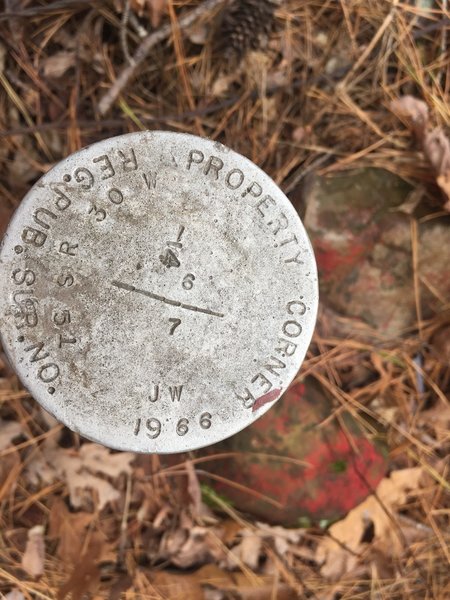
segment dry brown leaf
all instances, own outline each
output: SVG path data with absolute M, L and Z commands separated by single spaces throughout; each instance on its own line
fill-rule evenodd
M 44 531 L 44 527 L 40 525 L 36 525 L 28 531 L 28 538 L 25 551 L 22 558 L 21 564 L 23 569 L 32 577 L 37 577 L 43 574 L 44 570 L 45 545 L 43 535 Z
M 63 76 L 69 68 L 75 66 L 76 57 L 74 52 L 60 51 L 46 58 L 42 62 L 42 68 L 44 76 L 50 78 L 59 78 Z
M 240 547 L 240 557 L 243 563 L 250 567 L 252 570 L 256 570 L 258 567 L 262 546 L 262 541 L 260 537 L 249 531 L 243 538 Z
M 70 512 L 62 499 L 58 498 L 51 508 L 48 534 L 50 538 L 58 540 L 58 546 L 57 555 L 63 561 L 67 563 L 76 563 L 79 559 L 85 543 L 86 533 L 86 529 L 92 522 L 94 517 L 92 513 L 80 512 Z
M 330 527 L 329 531 L 330 537 L 326 537 L 319 543 L 316 554 L 316 560 L 321 565 L 321 574 L 329 580 L 336 580 L 344 574 L 352 571 L 356 568 L 359 559 L 358 554 L 364 549 L 361 541 L 368 523 L 372 521 L 374 528 L 373 546 L 387 555 L 395 556 L 399 554 L 402 548 L 397 530 L 386 511 L 390 511 L 405 502 L 409 491 L 418 488 L 422 473 L 422 469 L 418 467 L 394 471 L 389 478 L 384 478 L 377 487 L 376 494 L 370 496 L 356 508 L 350 511 L 346 517 Z
M 41 448 L 41 452 L 34 455 L 24 472 L 24 476 L 28 484 L 37 487 L 41 484 L 51 484 L 57 479 L 57 472 L 52 462 L 53 458 L 57 458 L 60 449 L 50 438 L 48 441 L 45 441 Z
M 162 538 L 159 551 L 159 554 L 161 558 L 170 560 L 173 565 L 183 569 L 192 567 L 196 565 L 207 563 L 212 561 L 216 562 L 225 558 L 224 552 L 217 542 L 219 535 L 219 531 L 214 529 L 210 529 L 203 527 L 195 526 L 188 529 L 180 529 L 173 531 L 166 531 Z
M 400 117 L 409 120 L 415 134 L 419 139 L 424 137 L 427 128 L 429 115 L 426 103 L 412 96 L 407 95 L 395 100 L 391 102 L 391 110 Z
M 424 151 L 429 161 L 438 175 L 445 175 L 449 176 L 450 170 L 450 142 L 441 128 L 436 128 L 425 135 L 424 143 Z
M 159 555 L 163 558 L 169 558 L 178 554 L 180 551 L 187 538 L 187 531 L 180 529 L 173 530 L 166 530 L 161 539 L 159 551 Z
M 262 538 L 258 534 L 246 529 L 241 531 L 242 539 L 240 543 L 233 547 L 227 556 L 226 561 L 228 568 L 234 568 L 239 567 L 241 563 L 243 563 L 253 570 L 257 569 L 262 550 Z
M 448 198 L 444 208 L 450 212 L 450 141 L 445 134 L 440 128 L 436 128 L 432 131 L 426 133 L 423 143 L 424 148 L 424 152 L 432 166 L 436 174 L 436 180 L 443 193 Z
M 65 477 L 70 495 L 70 502 L 74 508 L 79 508 L 88 506 L 91 496 L 86 490 L 92 490 L 97 494 L 98 508 L 101 511 L 108 503 L 116 501 L 120 498 L 120 493 L 107 481 L 91 474 L 85 471 L 77 459 L 62 455 L 64 456 L 59 457 L 54 466 L 57 468 L 58 472 Z
M 399 116 L 407 119 L 417 139 L 423 147 L 423 151 L 435 173 L 437 183 L 448 200 L 444 206 L 446 210 L 450 211 L 450 141 L 441 128 L 437 127 L 430 131 L 429 128 L 428 118 L 429 118 L 427 105 L 422 101 L 410 96 L 405 96 L 396 100 L 391 103 L 391 110 Z
M 127 452 L 122 452 L 114 454 L 107 448 L 98 444 L 90 443 L 83 445 L 80 449 L 79 453 L 84 467 L 94 473 L 101 473 L 110 477 L 114 478 L 123 473 L 128 474 L 132 473 L 131 463 L 136 458 L 134 454 Z
M 78 452 L 63 449 L 53 443 L 47 443 L 42 448 L 42 454 L 32 460 L 24 474 L 33 485 L 37 485 L 41 482 L 49 484 L 62 478 L 66 481 L 69 491 L 71 505 L 75 508 L 85 508 L 92 504 L 92 491 L 96 499 L 97 508 L 101 510 L 109 503 L 120 499 L 120 492 L 114 488 L 112 484 L 104 478 L 97 476 L 98 473 L 114 478 L 122 473 L 131 474 L 131 463 L 134 459 L 134 455 L 130 453 L 111 454 L 110 450 L 96 444 L 84 444 Z
M 242 525 L 233 519 L 229 518 L 222 521 L 219 526 L 220 528 L 220 536 L 224 544 L 231 545 L 236 539 L 242 529 Z
M 17 422 L 13 421 L 6 421 L 0 419 L 0 451 L 9 446 L 14 439 L 15 438 L 22 434 L 23 430 L 21 424 Z
M 277 552 L 280 556 L 284 556 L 292 545 L 298 544 L 305 531 L 301 529 L 287 529 L 281 526 L 272 526 L 258 522 L 256 525 L 261 536 L 265 539 L 270 539 L 274 542 L 274 546 Z
M 450 212 L 450 142 L 441 129 L 437 128 L 425 136 L 424 145 L 424 151 L 433 167 L 436 173 L 436 181 L 442 192 L 448 198 L 443 208 Z
M 83 554 L 79 557 L 69 578 L 60 589 L 57 595 L 57 600 L 64 600 L 70 592 L 73 599 L 82 599 L 87 592 L 93 593 L 97 591 L 100 581 L 100 571 L 98 565 L 99 561 L 104 560 L 104 550 L 105 542 L 103 537 L 100 533 L 95 533 L 89 537 L 89 545 Z
M 256 530 L 241 529 L 239 533 L 242 539 L 238 544 L 233 547 L 227 558 L 227 563 L 229 567 L 236 567 L 241 562 L 245 564 L 254 570 L 257 568 L 263 548 L 262 544 L 263 540 L 270 540 L 279 556 L 285 556 L 292 546 L 297 546 L 303 534 L 303 530 L 286 529 L 281 526 L 271 526 L 260 522 L 256 522 Z
M 431 428 L 434 432 L 437 442 L 441 445 L 450 439 L 450 405 L 445 405 L 441 402 L 438 402 L 433 408 L 421 412 L 418 417 L 418 423 L 423 426 L 425 425 Z

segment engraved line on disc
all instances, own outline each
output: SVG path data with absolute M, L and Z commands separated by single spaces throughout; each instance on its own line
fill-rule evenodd
M 121 289 L 128 291 L 137 293 L 176 307 L 182 308 L 188 310 L 222 318 L 226 315 L 206 308 L 197 307 L 192 305 L 182 303 L 178 301 L 172 300 L 148 291 L 137 288 L 136 287 L 122 282 L 116 281 L 111 281 L 112 285 Z

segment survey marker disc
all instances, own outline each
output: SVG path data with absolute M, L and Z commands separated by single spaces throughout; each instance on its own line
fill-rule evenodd
M 318 304 L 317 269 L 311 245 L 295 209 L 273 180 L 247 159 L 219 143 L 189 135 L 159 131 L 134 133 L 108 139 L 78 151 L 56 165 L 33 186 L 16 212 L 4 238 L 0 256 L 0 326 L 3 345 L 23 384 L 43 407 L 75 432 L 111 448 L 152 453 L 174 453 L 210 445 L 240 431 L 266 412 L 282 394 L 299 370 L 312 336 Z

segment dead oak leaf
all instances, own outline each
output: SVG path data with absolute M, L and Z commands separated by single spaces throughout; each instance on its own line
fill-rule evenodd
M 318 546 L 316 553 L 316 560 L 321 566 L 321 574 L 326 578 L 333 581 L 337 580 L 345 573 L 350 573 L 357 567 L 359 560 L 359 554 L 364 549 L 363 538 L 368 522 L 372 522 L 374 529 L 373 545 L 386 556 L 396 556 L 402 551 L 402 545 L 398 535 L 398 531 L 393 524 L 390 514 L 396 508 L 405 502 L 409 491 L 417 489 L 422 475 L 422 469 L 419 467 L 394 471 L 389 477 L 382 480 L 377 487 L 375 495 L 370 496 L 358 506 L 349 512 L 345 518 L 332 525 L 329 530 L 329 536 L 322 539 Z
M 240 561 L 255 571 L 257 569 L 261 554 L 263 553 L 263 542 L 268 541 L 272 543 L 275 550 L 279 556 L 284 557 L 289 551 L 293 547 L 297 546 L 303 534 L 303 530 L 287 529 L 281 526 L 273 526 L 257 521 L 255 530 L 243 529 L 239 532 L 241 537 L 241 541 L 231 549 L 230 553 L 227 557 L 227 563 L 229 567 L 239 566 Z
M 256 533 L 245 529 L 241 531 L 242 539 L 239 544 L 233 547 L 227 555 L 226 562 L 228 568 L 234 568 L 239 567 L 242 563 L 254 571 L 257 570 L 261 554 L 262 554 L 262 538 Z
M 56 596 L 57 600 L 64 600 L 69 593 L 73 599 L 82 599 L 87 592 L 95 593 L 99 587 L 101 576 L 98 564 L 103 558 L 105 543 L 103 536 L 97 532 L 90 536 L 88 547 L 75 564 L 72 572 L 68 579 L 59 590 Z
M 220 531 L 214 528 L 210 528 L 195 526 L 188 529 L 184 528 L 180 528 L 173 531 L 167 530 L 162 537 L 159 550 L 159 557 L 170 561 L 175 566 L 184 569 L 210 562 L 217 562 L 225 557 L 224 551 L 218 541 L 220 535 Z
M 49 538 L 58 540 L 57 556 L 65 563 L 76 563 L 82 553 L 88 528 L 92 523 L 94 517 L 92 513 L 82 512 L 70 512 L 63 500 L 58 498 L 51 507 L 50 513 L 48 534 Z
M 89 443 L 83 445 L 80 449 L 79 454 L 84 468 L 94 473 L 101 473 L 109 477 L 114 478 L 123 473 L 127 474 L 131 474 L 132 469 L 131 464 L 135 457 L 133 453 L 123 452 L 114 454 L 106 447 L 93 443 Z
M 281 556 L 285 556 L 291 547 L 297 545 L 304 534 L 304 529 L 287 529 L 281 526 L 273 526 L 263 523 L 257 522 L 256 525 L 259 533 L 263 538 L 272 540 L 276 551 Z
M 119 499 L 121 494 L 109 481 L 100 475 L 114 479 L 122 473 L 131 474 L 131 463 L 135 456 L 131 453 L 112 454 L 107 448 L 92 443 L 83 445 L 78 452 L 68 449 L 63 449 L 53 443 L 42 446 L 42 454 L 29 464 L 25 475 L 32 484 L 37 485 L 41 482 L 49 484 L 61 479 L 65 481 L 69 492 L 71 505 L 75 508 L 87 508 L 92 502 L 92 491 L 94 496 L 94 502 L 101 511 L 106 505 Z

